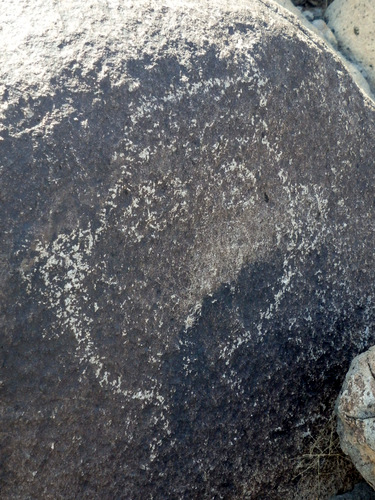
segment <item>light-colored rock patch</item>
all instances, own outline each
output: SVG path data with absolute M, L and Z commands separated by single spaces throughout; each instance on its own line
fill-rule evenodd
M 375 488 L 375 346 L 353 360 L 344 382 L 342 390 L 337 402 L 338 430 L 342 449 L 352 460 L 355 466 L 369 484 Z
M 339 49 L 351 60 L 361 65 L 372 87 L 375 87 L 375 2 L 372 0 L 335 0 L 329 7 L 326 12 L 326 16 L 328 24 L 334 33 L 339 43 Z

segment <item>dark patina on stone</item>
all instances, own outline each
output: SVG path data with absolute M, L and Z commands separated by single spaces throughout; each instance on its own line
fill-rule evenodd
M 269 1 L 235 2 L 172 2 L 142 1 L 122 7 L 93 0 L 68 7 L 19 0 L 18 12 L 8 14 L 2 34 L 0 156 L 1 194 L 0 295 L 2 343 L 1 396 L 1 498 L 10 499 L 100 498 L 105 499 L 217 498 L 302 499 L 298 478 L 294 480 L 293 459 L 303 452 L 305 437 L 329 414 L 352 356 L 374 343 L 374 199 L 375 114 L 373 104 L 364 97 L 331 51 L 286 11 Z

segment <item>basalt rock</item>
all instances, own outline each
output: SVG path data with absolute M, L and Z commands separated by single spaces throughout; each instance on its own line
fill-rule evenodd
M 99 498 L 103 499 L 190 498 L 313 498 L 294 477 L 294 464 L 314 430 L 328 417 L 351 358 L 374 342 L 375 298 L 374 218 L 375 206 L 375 108 L 354 85 L 349 74 L 328 47 L 286 10 L 269 1 L 173 1 L 103 2 L 98 0 L 64 3 L 19 0 L 16 7 L 1 6 L 1 142 L 1 273 L 0 278 L 2 350 L 1 389 L 1 498 L 6 499 Z

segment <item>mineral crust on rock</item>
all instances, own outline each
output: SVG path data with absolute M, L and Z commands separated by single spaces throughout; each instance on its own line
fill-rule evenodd
M 271 1 L 142 0 L 134 2 L 19 0 L 11 6 L 1 2 L 0 103 L 0 260 L 1 356 L 1 499 L 98 498 L 102 499 L 227 498 L 267 500 L 314 498 L 294 477 L 294 458 L 303 453 L 307 438 L 329 414 L 350 359 L 374 343 L 375 297 L 374 219 L 375 205 L 375 111 L 335 55 L 291 14 Z
M 349 455 L 357 469 L 371 486 L 375 488 L 375 346 L 353 359 L 347 374 L 337 403 L 338 429 L 342 450 Z

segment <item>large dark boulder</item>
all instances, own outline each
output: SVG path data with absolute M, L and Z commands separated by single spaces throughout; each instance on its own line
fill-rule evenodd
M 375 285 L 374 230 L 375 194 L 375 114 L 373 104 L 363 96 L 333 53 L 289 13 L 268 0 L 227 2 L 218 0 L 111 2 L 49 2 L 19 0 L 14 10 L 2 5 L 0 143 L 1 207 L 0 279 L 1 335 L 1 499 L 99 498 L 103 499 L 222 498 L 281 499 L 314 497 L 295 477 L 294 464 L 309 439 L 329 415 L 351 359 L 374 342 Z

